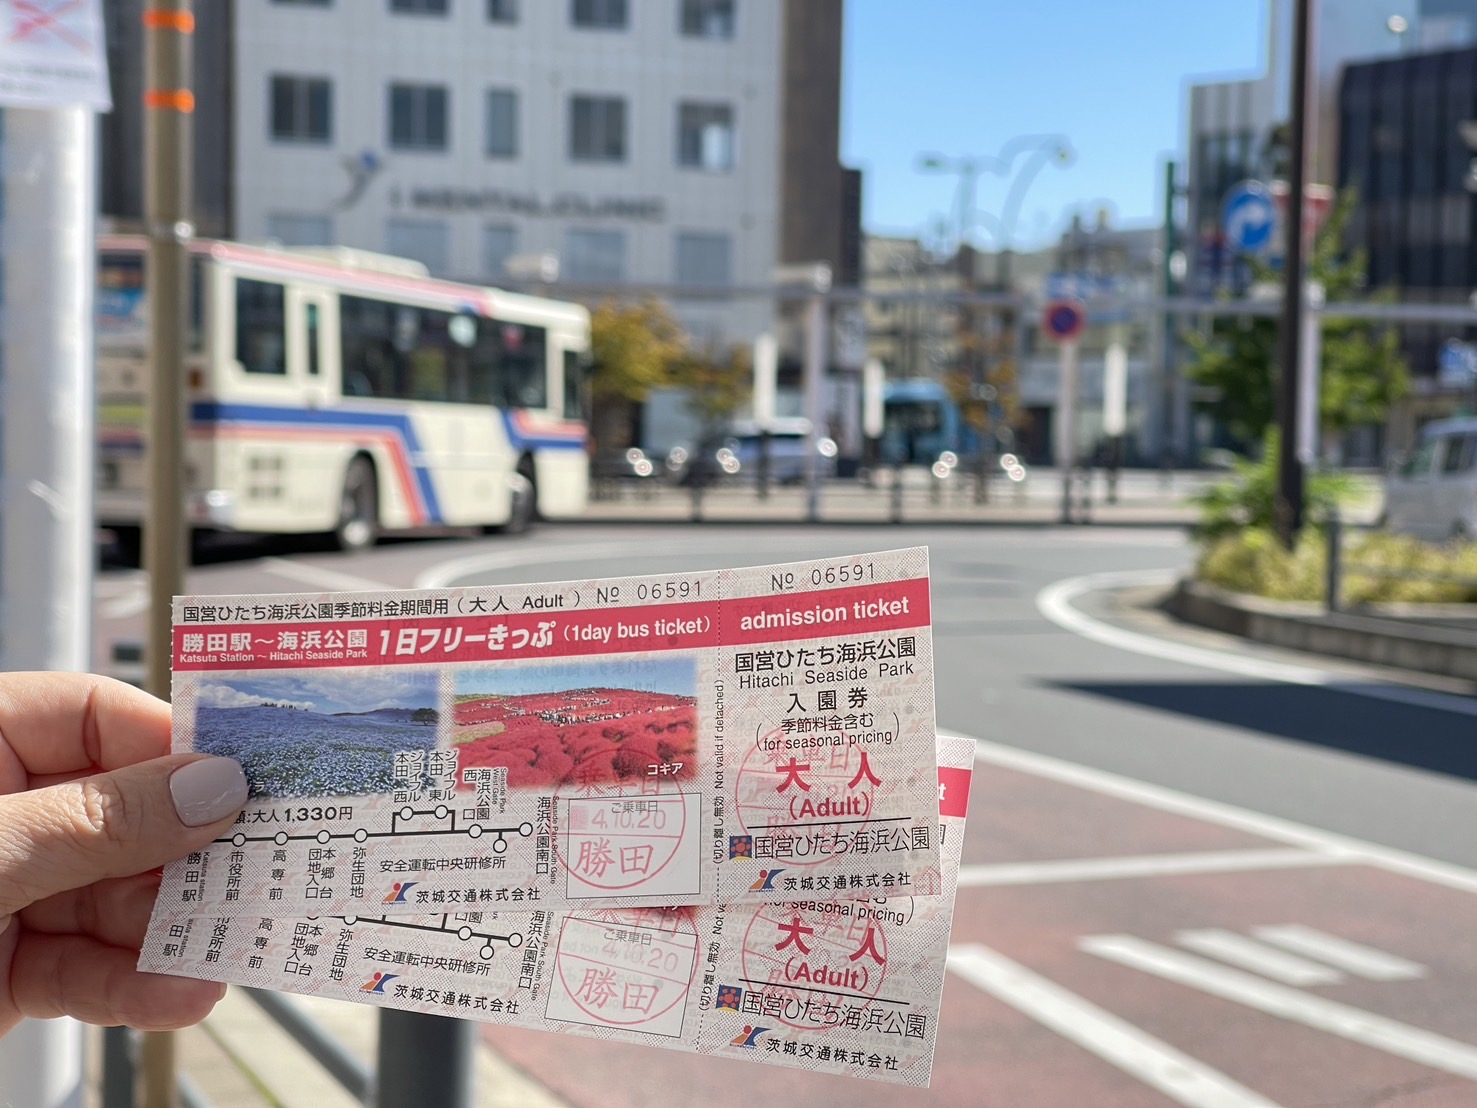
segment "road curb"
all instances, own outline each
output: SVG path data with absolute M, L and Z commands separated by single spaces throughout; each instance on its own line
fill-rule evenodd
M 1477 642 L 1470 633 L 1452 628 L 1393 624 L 1391 620 L 1351 613 L 1329 613 L 1316 603 L 1274 601 L 1229 591 L 1188 578 L 1181 579 L 1162 605 L 1167 612 L 1185 621 L 1267 644 L 1425 674 L 1477 681 Z

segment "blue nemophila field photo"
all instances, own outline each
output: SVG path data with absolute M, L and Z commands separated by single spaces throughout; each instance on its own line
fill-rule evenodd
M 381 793 L 408 786 L 395 781 L 395 754 L 402 752 L 424 752 L 435 747 L 440 720 L 435 674 L 333 673 L 215 678 L 201 684 L 198 691 L 194 746 L 197 751 L 236 758 L 243 765 L 253 796 L 290 798 Z M 431 782 L 418 780 L 409 787 L 428 787 Z

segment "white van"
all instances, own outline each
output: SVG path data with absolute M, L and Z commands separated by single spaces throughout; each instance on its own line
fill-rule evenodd
M 1397 462 L 1387 476 L 1383 520 L 1389 530 L 1429 541 L 1442 541 L 1454 538 L 1477 539 L 1477 417 L 1435 421 L 1422 428 L 1416 445 L 1404 459 Z

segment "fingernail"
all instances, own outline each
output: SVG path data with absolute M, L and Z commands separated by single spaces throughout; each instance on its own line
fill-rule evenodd
M 248 787 L 242 767 L 234 759 L 212 756 L 189 763 L 174 771 L 169 780 L 170 791 L 180 819 L 187 826 L 200 826 L 217 821 L 239 810 L 248 798 Z

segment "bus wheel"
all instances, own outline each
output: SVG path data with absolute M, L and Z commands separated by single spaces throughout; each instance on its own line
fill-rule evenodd
M 340 550 L 349 552 L 367 549 L 375 544 L 379 532 L 377 486 L 374 468 L 368 460 L 361 456 L 351 460 L 345 479 L 338 522 L 333 533 L 335 544 Z
M 521 464 L 519 468 L 510 478 L 511 490 L 511 501 L 509 518 L 505 523 L 484 528 L 488 533 L 507 534 L 522 534 L 528 530 L 537 516 L 537 501 L 536 488 L 530 476 L 524 472 L 524 468 Z

